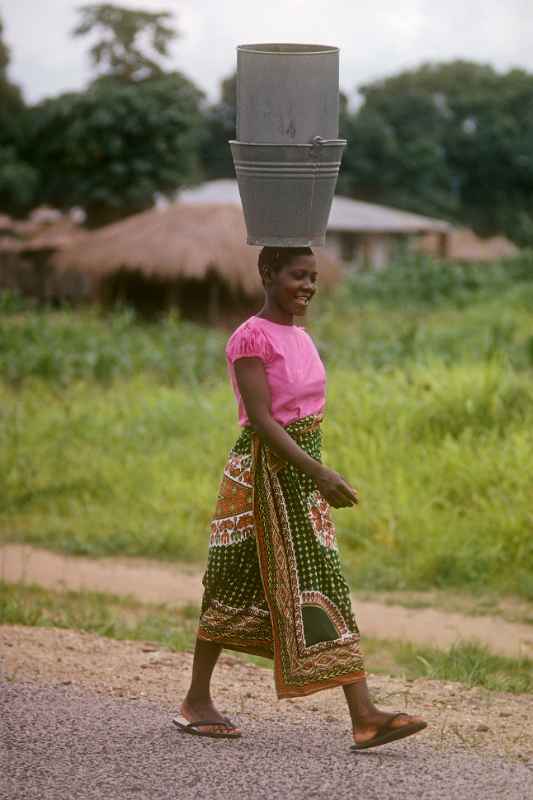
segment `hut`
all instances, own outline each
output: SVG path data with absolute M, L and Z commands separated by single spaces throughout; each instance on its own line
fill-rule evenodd
M 326 237 L 326 248 L 334 258 L 355 269 L 382 269 L 392 261 L 399 250 L 413 250 L 422 235 L 432 234 L 435 238 L 440 256 L 446 254 L 448 237 L 452 229 L 448 222 L 379 205 L 363 202 L 336 195 L 333 200 Z M 230 179 L 220 179 L 181 192 L 178 198 L 184 203 L 221 203 L 237 205 L 240 209 L 241 204 L 237 182 Z
M 107 305 L 122 303 L 136 307 L 142 313 L 149 316 L 176 306 L 184 317 L 197 321 L 207 321 L 213 324 L 233 324 L 258 308 L 263 293 L 257 267 L 258 249 L 247 245 L 243 214 L 240 205 L 223 203 L 193 204 L 178 202 L 151 209 L 89 233 L 52 257 L 55 268 L 65 272 L 72 270 L 83 273 L 90 282 L 92 296 Z M 336 262 L 326 255 L 318 254 L 322 285 L 332 288 L 341 278 L 342 270 Z
M 487 262 L 516 256 L 519 250 L 514 243 L 502 235 L 485 238 L 480 238 L 471 230 L 464 227 L 451 231 L 448 237 L 445 255 L 447 259 L 470 262 Z M 440 255 L 438 240 L 433 233 L 428 233 L 419 241 L 417 249 L 430 255 Z
M 72 273 L 62 275 L 58 273 L 51 261 L 52 256 L 63 248 L 73 243 L 78 237 L 83 236 L 79 217 L 75 214 L 64 214 L 54 209 L 43 207 L 34 210 L 27 219 L 19 221 L 4 215 L 0 215 L 0 290 L 10 290 L 34 299 L 38 302 L 73 301 L 83 299 L 87 294 L 87 286 L 83 275 Z

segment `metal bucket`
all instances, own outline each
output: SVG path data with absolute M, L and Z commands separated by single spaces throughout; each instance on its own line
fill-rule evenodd
M 327 139 L 336 139 L 338 135 L 339 93 L 339 48 L 321 45 L 291 44 L 266 44 L 243 45 L 237 46 L 237 141 L 273 144 L 308 144 L 317 136 Z
M 247 244 L 285 247 L 312 246 L 324 246 L 325 235 L 343 151 L 347 141 L 338 139 L 326 140 L 316 136 L 312 144 L 289 145 L 246 143 L 238 141 L 230 142 L 248 234 Z

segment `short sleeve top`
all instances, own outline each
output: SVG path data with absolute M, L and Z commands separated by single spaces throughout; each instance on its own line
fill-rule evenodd
M 231 336 L 226 346 L 226 354 L 229 374 L 238 405 L 239 422 L 241 426 L 250 425 L 238 387 L 233 364 L 240 358 L 255 357 L 262 359 L 271 393 L 271 412 L 274 419 L 284 426 L 306 415 L 322 413 L 325 405 L 326 376 L 325 369 L 313 340 L 302 327 L 276 323 L 259 317 L 253 316 L 238 327 Z

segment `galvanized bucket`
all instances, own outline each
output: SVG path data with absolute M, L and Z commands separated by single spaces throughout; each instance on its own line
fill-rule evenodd
M 347 141 L 338 139 L 325 140 L 315 136 L 313 143 L 290 145 L 247 143 L 236 141 L 230 142 L 247 228 L 247 243 L 253 245 L 264 245 L 281 247 L 320 246 L 325 245 L 325 235 L 343 151 Z
M 312 44 L 275 44 L 267 43 L 237 46 L 237 140 L 243 142 L 274 144 L 309 144 L 316 135 L 326 139 L 336 139 L 338 135 L 339 93 L 339 48 Z

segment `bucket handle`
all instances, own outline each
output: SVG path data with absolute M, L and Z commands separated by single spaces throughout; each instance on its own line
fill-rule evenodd
M 326 139 L 318 135 L 313 137 L 311 141 L 311 148 L 309 154 L 311 158 L 315 157 L 320 151 L 324 144 L 329 144 L 338 143 L 343 140 L 335 139 Z

